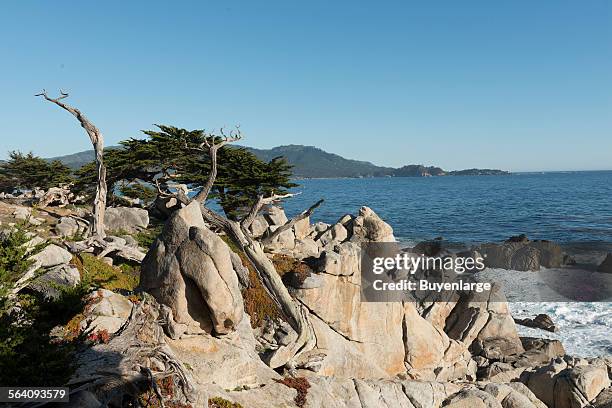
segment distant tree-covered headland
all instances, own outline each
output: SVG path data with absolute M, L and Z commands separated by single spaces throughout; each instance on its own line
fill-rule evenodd
M 259 159 L 267 162 L 282 156 L 292 167 L 293 178 L 338 178 L 349 177 L 353 178 L 364 177 L 420 177 L 454 175 L 505 175 L 509 172 L 492 169 L 470 169 L 455 171 L 447 171 L 439 167 L 419 165 L 408 165 L 398 168 L 378 166 L 370 162 L 348 159 L 336 154 L 330 153 L 316 147 L 300 145 L 287 145 L 266 149 L 257 149 L 249 147 L 239 147 L 253 154 Z M 93 151 L 85 151 L 68 155 L 52 158 L 47 160 L 58 160 L 72 168 L 78 168 L 92 159 Z M 121 146 L 108 147 L 108 150 L 120 148 Z M 228 148 L 238 148 L 234 146 Z

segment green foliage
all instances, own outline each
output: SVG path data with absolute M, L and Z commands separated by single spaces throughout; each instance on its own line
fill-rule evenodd
M 105 152 L 105 161 L 107 168 L 107 181 L 109 185 L 110 202 L 114 200 L 113 195 L 118 192 L 132 198 L 140 198 L 147 203 L 151 202 L 157 192 L 155 181 L 159 183 L 161 188 L 166 189 L 176 183 L 189 185 L 192 189 L 197 189 L 205 184 L 210 172 L 210 159 L 205 152 L 197 151 L 193 149 L 203 143 L 206 135 L 200 130 L 190 131 L 170 126 L 157 125 L 158 130 L 143 131 L 148 139 L 129 139 L 120 143 L 122 148 Z M 218 174 L 211 196 L 219 201 L 226 214 L 231 218 L 237 218 L 245 208 L 250 206 L 260 194 L 268 195 L 273 192 L 280 194 L 297 185 L 290 181 L 291 167 L 284 159 L 274 158 L 268 162 L 264 162 L 244 148 L 227 145 L 218 150 Z M 91 163 L 84 166 L 76 173 L 78 191 L 92 194 L 95 188 L 95 165 Z
M 113 266 L 109 265 L 102 260 L 90 254 L 83 253 L 80 258 L 73 258 L 72 263 L 81 272 L 81 284 L 96 288 L 103 288 L 116 291 L 119 290 L 132 291 L 138 286 L 140 274 L 139 266 L 127 264 L 123 264 L 119 266 Z
M 9 160 L 0 164 L 0 190 L 9 192 L 16 188 L 27 188 L 31 189 L 38 187 L 45 189 L 72 181 L 72 173 L 70 169 L 57 160 L 49 162 L 30 153 L 24 154 L 17 151 L 13 151 L 9 153 Z
M 219 397 L 215 397 L 208 400 L 208 407 L 211 408 L 242 408 L 242 405 L 238 403 L 234 403 L 223 398 Z
M 46 300 L 33 295 L 19 295 L 19 302 L 20 308 L 0 316 L 0 384 L 7 386 L 56 386 L 65 384 L 76 368 L 73 357 L 74 352 L 84 339 L 80 336 L 74 336 L 68 342 L 58 338 L 54 338 L 50 335 L 51 329 L 59 325 L 63 326 L 77 313 L 83 308 L 82 298 L 87 290 L 84 286 L 80 285 L 75 288 L 63 288 L 58 300 Z
M 27 235 L 25 227 L 18 225 L 14 230 L 2 233 L 4 234 L 0 239 L 0 315 L 8 308 L 7 297 L 8 293 L 15 283 L 26 271 L 31 264 L 31 261 L 27 259 L 27 248 L 23 245 L 31 239 Z
M 163 224 L 153 224 L 146 229 L 135 234 L 134 237 L 138 243 L 141 247 L 146 249 L 150 248 L 154 241 L 159 236 L 163 229 Z

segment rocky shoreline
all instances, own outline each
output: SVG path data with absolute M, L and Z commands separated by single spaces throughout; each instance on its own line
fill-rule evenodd
M 271 205 L 253 219 L 248 231 L 263 242 L 267 257 L 276 265 L 283 282 L 307 322 L 311 340 L 294 357 L 282 358 L 300 334 L 274 306 L 265 302 L 265 291 L 256 292 L 257 275 L 250 267 L 247 259 L 228 244 L 225 236 L 204 220 L 197 202 L 175 210 L 148 251 L 138 245 L 131 235 L 148 227 L 149 219 L 145 209 L 108 208 L 108 228 L 124 234 L 105 238 L 118 248 L 101 256 L 109 264 L 141 252 L 140 286 L 132 294 L 97 288 L 90 293 L 76 326 L 100 338 L 74 355 L 79 367 L 68 384 L 74 397 L 67 406 L 121 406 L 126 384 L 136 387 L 156 378 L 173 380 L 152 389 L 165 406 L 254 407 L 348 407 L 363 408 L 488 407 L 523 408 L 609 407 L 612 403 L 612 357 L 578 358 L 566 355 L 561 341 L 518 336 L 517 323 L 554 331 L 554 323 L 542 315 L 526 321 L 515 321 L 499 287 L 487 302 L 467 294 L 445 302 L 401 302 L 373 303 L 361 301 L 360 243 L 365 242 L 394 242 L 393 229 L 367 206 L 354 215 L 348 214 L 334 224 L 312 223 L 307 216 L 279 234 L 273 232 L 289 222 L 281 208 Z M 53 298 L 56 285 L 78 285 L 80 272 L 71 263 L 77 249 L 67 238 L 86 228 L 75 211 L 39 210 L 0 201 L 2 213 L 27 222 L 42 235 L 45 228 L 51 231 L 51 243 L 34 255 L 34 269 L 15 291 L 34 291 Z M 532 271 L 572 263 L 556 244 L 518 237 L 499 244 L 484 244 L 470 250 L 487 256 L 487 267 Z M 425 242 L 414 250 L 428 253 L 436 249 Z M 43 240 L 34 232 L 31 246 Z

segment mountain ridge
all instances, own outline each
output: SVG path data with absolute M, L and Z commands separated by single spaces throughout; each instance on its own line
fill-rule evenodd
M 262 160 L 269 161 L 277 157 L 285 157 L 289 163 L 293 165 L 293 174 L 295 178 L 352 178 L 375 177 L 422 177 L 452 175 L 505 175 L 510 173 L 501 170 L 491 169 L 469 169 L 454 171 L 446 171 L 439 167 L 416 164 L 407 165 L 397 168 L 376 165 L 370 162 L 345 158 L 337 154 L 328 152 L 319 147 L 291 144 L 274 147 L 270 149 L 261 149 L 244 146 L 240 146 L 250 151 Z M 49 158 L 45 160 L 59 160 L 66 165 L 74 169 L 78 168 L 84 164 L 93 160 L 94 156 L 93 150 L 87 150 L 66 155 Z M 110 146 L 105 149 L 113 149 L 120 148 L 120 146 Z

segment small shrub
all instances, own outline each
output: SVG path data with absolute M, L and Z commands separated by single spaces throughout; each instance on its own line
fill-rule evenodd
M 211 408 L 243 408 L 241 404 L 232 402 L 220 397 L 215 397 L 208 400 L 208 407 Z
M 287 274 L 291 272 L 297 275 L 298 280 L 301 284 L 313 272 L 311 267 L 302 261 L 286 255 L 278 254 L 271 259 L 277 271 L 282 278 L 285 283 L 285 278 Z
M 276 320 L 286 320 L 277 304 L 272 299 L 263 286 L 256 271 L 242 251 L 237 252 L 241 259 L 243 264 L 248 268 L 249 274 L 249 286 L 242 291 L 245 312 L 250 315 L 252 328 L 261 327 L 267 319 Z
M 109 265 L 102 260 L 90 254 L 81 254 L 80 263 L 75 261 L 75 265 L 78 269 L 80 267 L 82 282 L 91 286 L 115 291 L 120 290 L 133 291 L 138 285 L 140 272 L 139 268 L 126 264 L 119 267 Z
M 0 315 L 9 307 L 6 297 L 17 281 L 26 271 L 32 263 L 28 258 L 27 248 L 23 245 L 30 240 L 27 234 L 26 228 L 20 224 L 13 230 L 8 232 L 4 232 L 2 237 L 0 237 Z
M 87 339 L 95 343 L 101 344 L 105 344 L 109 342 L 110 340 L 110 336 L 109 332 L 105 329 L 102 329 L 90 334 Z
M 145 230 L 141 231 L 134 235 L 134 237 L 138 243 L 141 247 L 146 249 L 150 248 L 154 241 L 159 236 L 163 229 L 163 224 L 159 224 L 155 225 L 148 226 L 150 227 Z
M 0 384 L 7 386 L 56 386 L 65 384 L 69 379 L 76 368 L 73 353 L 84 341 L 78 325 L 82 319 L 74 316 L 83 308 L 82 298 L 87 289 L 78 285 L 76 288 L 62 288 L 59 299 L 54 300 L 44 299 L 36 295 L 19 295 L 18 300 L 20 307 L 12 312 L 0 315 Z M 57 326 L 63 326 L 65 336 L 61 338 L 51 337 L 50 332 Z M 66 333 L 66 327 L 70 327 L 70 333 Z
M 302 408 L 306 404 L 308 391 L 310 384 L 308 380 L 304 377 L 287 377 L 280 380 L 275 380 L 275 381 L 284 385 L 297 391 L 297 395 L 294 399 L 294 401 L 298 407 Z
M 164 402 L 163 406 L 167 408 L 193 408 L 192 405 L 179 402 L 173 400 L 175 397 L 175 387 L 176 387 L 173 376 L 170 376 L 155 380 L 156 383 L 161 394 L 164 398 Z M 138 406 L 149 408 L 160 408 L 162 405 L 157 395 L 152 388 L 150 388 L 138 396 Z

